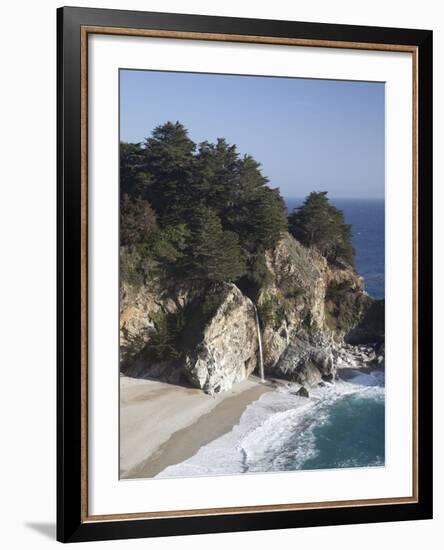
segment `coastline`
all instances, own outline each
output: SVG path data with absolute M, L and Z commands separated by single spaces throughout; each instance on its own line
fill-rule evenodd
M 197 389 L 170 384 L 154 380 L 135 379 L 121 375 L 120 380 L 120 479 L 149 478 L 153 477 L 169 466 L 183 461 L 191 457 L 203 446 L 231 430 L 239 420 L 248 405 L 258 399 L 264 393 L 273 389 L 273 384 L 264 384 L 255 376 L 234 385 L 231 390 L 212 397 Z
M 270 379 L 272 389 L 250 404 L 232 429 L 199 448 L 190 458 L 163 468 L 155 477 L 166 478 L 247 474 L 282 471 L 380 466 L 384 464 L 384 382 L 382 369 L 372 370 L 351 367 L 344 370 L 345 378 L 340 377 L 337 381 L 310 388 L 309 397 L 299 393 L 300 384 Z M 370 446 L 359 444 L 363 436 Z M 180 440 L 174 440 L 180 445 Z

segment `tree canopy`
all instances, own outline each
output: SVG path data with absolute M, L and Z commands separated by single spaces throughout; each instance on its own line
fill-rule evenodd
M 149 240 L 152 235 L 157 229 L 156 215 L 149 202 L 138 197 L 131 200 L 127 194 L 124 194 L 121 199 L 120 212 L 120 241 L 122 245 L 127 245 L 143 243 Z
M 134 274 L 139 264 L 139 273 L 149 271 L 171 277 L 184 277 L 206 281 L 241 281 L 247 287 L 260 285 L 268 278 L 264 252 L 273 247 L 287 229 L 304 245 L 315 248 L 331 262 L 341 261 L 353 266 L 354 251 L 351 242 L 351 226 L 344 223 L 343 213 L 329 203 L 326 192 L 312 192 L 300 207 L 287 216 L 287 210 L 278 189 L 271 188 L 261 169 L 261 165 L 250 155 L 241 156 L 235 146 L 220 138 L 214 144 L 207 141 L 197 144 L 190 139 L 187 129 L 179 122 L 168 122 L 155 128 L 143 143 L 120 143 L 120 184 L 122 261 L 128 260 L 128 266 L 123 265 L 123 273 Z
M 289 232 L 304 245 L 315 248 L 331 262 L 341 261 L 353 266 L 355 253 L 352 243 L 352 237 L 351 226 L 344 222 L 343 212 L 335 207 L 330 203 L 326 192 L 312 192 L 305 200 L 302 206 L 294 210 L 289 217 Z
M 287 215 L 285 205 L 277 189 L 270 188 L 258 162 L 248 155 L 240 156 L 235 145 L 230 144 L 224 139 L 218 139 L 216 143 L 204 142 L 196 145 L 189 137 L 186 128 L 178 122 L 168 122 L 156 128 L 143 144 L 122 143 L 120 152 L 121 238 L 122 245 L 139 248 L 140 253 L 162 268 L 172 269 L 190 278 L 212 281 L 222 280 L 235 281 L 241 277 L 254 278 L 252 272 L 266 249 L 272 247 L 287 228 Z M 166 262 L 162 248 L 168 251 Z M 143 222 L 145 214 L 150 221 Z

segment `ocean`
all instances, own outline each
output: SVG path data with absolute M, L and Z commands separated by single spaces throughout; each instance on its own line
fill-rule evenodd
M 202 447 L 194 456 L 181 463 L 170 466 L 158 474 L 157 478 L 202 476 L 284 471 L 367 467 L 382 467 L 385 459 L 384 444 L 385 436 L 384 373 L 379 371 L 365 374 L 356 371 L 354 377 L 347 381 L 340 381 L 310 390 L 310 399 L 296 395 L 297 385 L 291 383 L 264 394 L 255 402 L 249 405 L 241 417 L 240 422 L 229 432 Z
M 183 477 L 205 475 L 222 475 L 242 473 L 385 466 L 385 387 L 384 372 L 376 371 L 366 374 L 355 371 L 353 377 L 310 390 L 310 399 L 295 395 L 299 386 L 290 383 L 284 384 L 276 390 L 263 394 L 260 399 L 248 406 L 237 425 L 229 432 L 201 448 L 196 455 L 181 463 L 167 468 L 156 477 Z M 355 267 L 364 278 L 367 292 L 376 299 L 384 298 L 384 202 L 375 200 L 350 200 L 331 200 L 335 206 L 343 210 L 346 223 L 352 224 L 353 242 L 356 252 Z M 303 203 L 301 199 L 286 199 L 289 211 Z
M 352 240 L 356 252 L 355 261 L 356 270 L 364 277 L 367 292 L 373 297 L 379 299 L 384 298 L 384 257 L 385 245 L 384 241 L 385 225 L 385 217 L 384 200 L 342 199 L 331 199 L 332 204 L 343 211 L 345 222 L 352 225 Z M 287 210 L 291 211 L 302 204 L 303 199 L 293 198 L 286 198 Z
M 357 374 L 356 379 L 346 383 L 337 383 L 327 388 L 315 390 L 309 403 L 298 406 L 297 400 L 291 406 L 280 414 L 274 414 L 258 428 L 244 437 L 241 443 L 245 451 L 245 462 L 248 471 L 284 471 L 378 466 L 384 465 L 384 380 L 382 372 L 368 375 Z M 293 401 L 295 396 L 289 391 L 287 397 L 288 401 Z M 268 399 L 275 406 L 274 399 L 271 395 Z

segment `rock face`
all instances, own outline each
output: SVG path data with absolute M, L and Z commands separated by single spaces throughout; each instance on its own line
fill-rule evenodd
M 273 250 L 266 254 L 267 267 L 271 275 L 271 281 L 260 293 L 258 301 L 263 327 L 264 357 L 266 372 L 272 375 L 293 380 L 301 384 L 314 385 L 323 380 L 334 380 L 336 373 L 334 351 L 349 331 L 362 317 L 368 298 L 364 291 L 362 279 L 352 269 L 342 266 L 331 266 L 317 251 L 307 249 L 289 235 L 286 235 Z
M 288 379 L 307 386 L 314 386 L 323 381 L 331 381 L 335 378 L 336 372 L 336 365 L 334 360 L 331 346 L 327 342 L 323 347 L 313 345 L 306 339 L 300 339 L 296 337 L 274 367 L 270 369 L 270 373 L 276 376 Z
M 124 364 L 133 360 L 150 342 L 158 329 L 156 325 L 162 316 L 175 315 L 189 303 L 194 297 L 198 295 L 201 289 L 188 285 L 177 286 L 172 288 L 163 288 L 154 281 L 149 284 L 134 288 L 127 285 L 122 285 L 120 291 L 120 361 Z
M 380 344 L 384 343 L 385 321 L 385 307 L 384 300 L 375 300 L 368 309 L 362 319 L 346 336 L 346 341 L 351 344 L 356 345 L 368 343 L 370 342 Z
M 121 297 L 120 332 L 121 352 L 121 369 L 125 374 L 136 377 L 153 377 L 173 383 L 186 382 L 211 394 L 230 389 L 233 384 L 247 378 L 257 366 L 258 350 L 258 339 L 254 305 L 234 284 L 220 283 L 204 288 L 183 288 L 161 292 L 154 287 L 142 287 L 136 291 L 124 288 Z M 185 325 L 174 343 L 175 351 L 165 358 L 158 358 L 151 351 L 158 345 L 163 325 L 162 320 L 170 319 L 177 322 L 182 316 L 186 317 Z
M 346 344 L 337 350 L 335 362 L 338 370 L 344 367 L 350 367 L 364 371 L 370 371 L 384 369 L 385 357 L 385 347 L 384 343 L 373 343 L 364 345 L 354 346 Z
M 127 286 L 123 286 L 120 291 L 120 359 L 122 363 L 137 355 L 148 343 L 150 339 L 150 335 L 155 331 L 155 326 L 153 320 L 156 313 L 160 310 L 160 306 L 156 302 L 156 295 L 149 288 L 143 287 L 136 289 Z
M 327 279 L 327 263 L 325 259 L 314 251 L 307 249 L 290 236 L 286 235 L 273 250 L 266 253 L 266 264 L 271 276 L 269 284 L 261 290 L 258 300 L 259 311 L 263 324 L 264 360 L 266 370 L 273 369 L 294 338 L 301 332 L 322 332 L 325 314 L 325 298 Z
M 359 351 L 348 352 L 346 343 L 370 343 L 369 337 L 377 336 L 374 356 L 369 351 L 372 364 L 383 366 L 383 305 L 377 305 L 365 292 L 362 279 L 348 266 L 329 264 L 319 253 L 303 246 L 287 233 L 265 257 L 268 277 L 253 297 L 257 307 L 262 339 L 265 375 L 292 380 L 304 386 L 311 386 L 335 379 L 337 366 L 343 361 L 352 360 Z M 205 286 L 184 282 L 171 288 L 154 281 L 139 288 L 125 287 L 121 289 L 120 320 L 121 369 L 132 376 L 150 376 L 173 382 L 184 381 L 211 394 L 230 389 L 233 384 L 248 377 L 258 366 L 258 339 L 255 304 L 233 283 L 214 283 Z
M 230 389 L 233 384 L 246 378 L 253 372 L 257 365 L 258 343 L 254 304 L 233 284 L 223 284 L 210 291 L 210 295 L 217 303 L 214 312 L 208 321 L 202 328 L 200 339 L 194 350 L 190 350 L 186 357 L 185 364 L 185 374 L 193 385 L 202 389 L 208 393 L 216 393 Z

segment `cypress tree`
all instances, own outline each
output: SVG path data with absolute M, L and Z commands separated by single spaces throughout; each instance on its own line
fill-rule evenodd
M 344 223 L 343 212 L 330 204 L 326 192 L 312 192 L 305 200 L 302 206 L 294 210 L 289 217 L 289 232 L 304 245 L 315 248 L 331 262 L 343 261 L 353 266 L 354 260 L 354 249 L 352 245 L 352 240 L 351 226 Z
M 242 276 L 245 270 L 245 263 L 242 256 L 238 238 L 235 232 L 223 230 L 220 219 L 214 211 L 206 206 L 202 206 L 193 211 L 193 220 L 189 227 L 191 235 L 188 244 L 188 252 L 183 264 L 188 276 L 192 278 L 211 281 L 233 281 Z
M 162 224 L 173 223 L 181 223 L 180 211 L 183 207 L 183 199 L 187 196 L 193 173 L 195 144 L 188 136 L 188 132 L 182 124 L 169 122 L 157 127 L 153 131 L 151 137 L 145 140 L 143 156 L 143 170 L 148 176 L 145 191 L 145 196 L 153 206 Z

